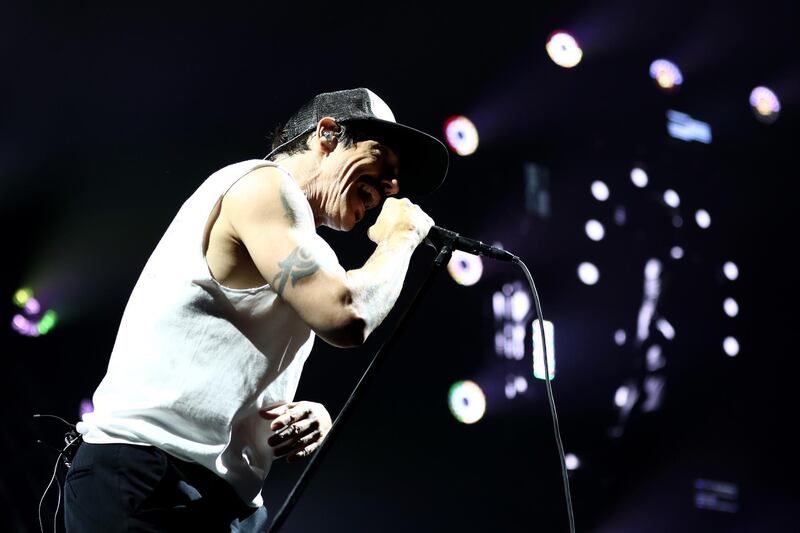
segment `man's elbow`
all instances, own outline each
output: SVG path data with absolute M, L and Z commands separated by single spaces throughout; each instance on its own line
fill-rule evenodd
M 348 348 L 357 347 L 363 345 L 369 335 L 369 329 L 366 321 L 355 312 L 348 311 L 346 316 L 342 316 L 337 328 L 318 334 L 328 343 L 337 347 L 344 348 Z

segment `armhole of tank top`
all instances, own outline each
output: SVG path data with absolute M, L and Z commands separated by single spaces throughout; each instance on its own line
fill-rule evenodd
M 227 193 L 238 181 L 251 172 L 259 168 L 268 167 L 273 167 L 281 171 L 292 179 L 291 173 L 288 170 L 272 161 L 263 160 L 259 160 L 259 163 L 251 167 L 245 172 L 241 174 L 232 181 L 218 197 L 213 204 L 211 212 L 206 216 L 200 243 L 200 258 L 203 263 L 209 279 L 221 289 L 229 292 L 243 294 L 260 292 L 270 288 L 272 284 L 268 283 L 257 287 L 247 288 L 232 288 L 225 285 L 218 281 L 214 276 L 207 261 L 205 246 L 205 238 L 207 228 L 210 242 L 211 229 L 208 225 L 211 214 L 217 207 Z

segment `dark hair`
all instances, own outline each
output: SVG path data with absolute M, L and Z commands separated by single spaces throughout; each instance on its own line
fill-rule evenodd
M 361 141 L 375 137 L 375 134 L 371 135 L 358 125 L 354 123 L 343 124 L 339 123 L 340 130 L 337 135 L 338 143 L 344 147 L 348 147 Z M 308 143 L 316 131 L 312 130 L 308 134 L 300 136 L 282 148 L 268 159 L 273 160 L 279 155 L 284 155 L 289 156 L 310 150 Z M 278 126 L 274 131 L 272 135 L 271 150 L 274 150 L 289 140 L 287 130 L 284 126 Z

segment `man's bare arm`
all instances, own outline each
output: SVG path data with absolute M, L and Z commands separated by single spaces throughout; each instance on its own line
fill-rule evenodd
M 379 245 L 362 268 L 345 272 L 332 249 L 316 233 L 313 220 L 302 192 L 288 176 L 272 167 L 258 170 L 243 178 L 226 194 L 222 209 L 262 275 L 312 329 L 327 342 L 339 346 L 360 345 L 388 314 L 399 295 L 413 250 L 425 236 L 432 222 L 418 207 L 406 200 L 388 199 L 377 221 L 370 231 L 370 238 Z

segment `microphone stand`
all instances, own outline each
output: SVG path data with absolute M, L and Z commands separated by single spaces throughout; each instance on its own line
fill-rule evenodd
M 409 318 L 417 308 L 423 296 L 429 289 L 437 273 L 450 259 L 458 234 L 453 234 L 440 239 L 426 239 L 426 243 L 434 247 L 437 253 L 427 277 L 398 321 L 394 329 L 375 354 L 355 388 L 333 423 L 328 434 L 312 457 L 270 525 L 267 533 L 276 533 L 282 526 L 313 475 L 317 470 L 325 455 L 331 447 L 345 422 L 349 419 L 355 405 L 363 396 L 368 386 L 372 381 L 381 365 L 389 354 L 404 330 Z

